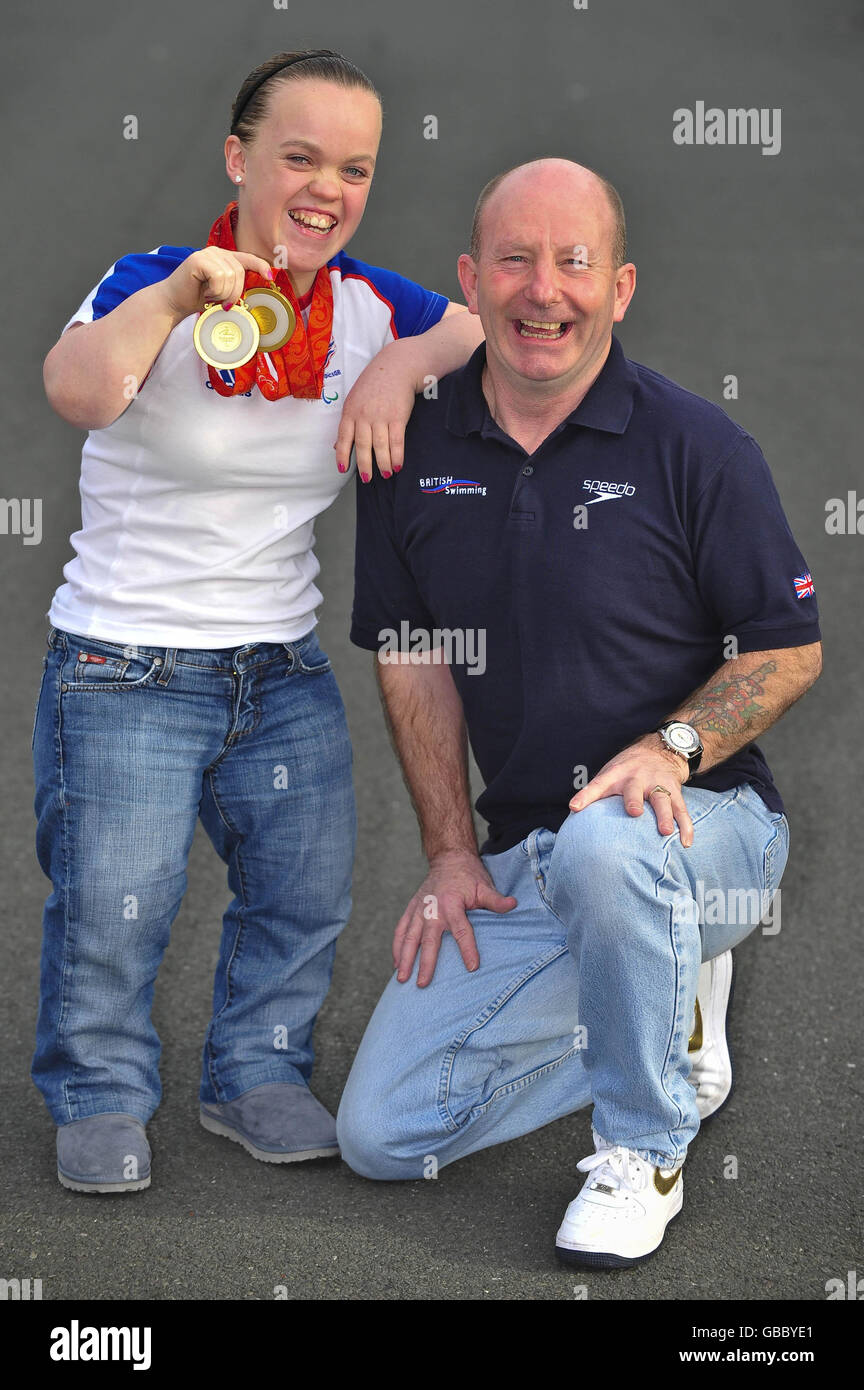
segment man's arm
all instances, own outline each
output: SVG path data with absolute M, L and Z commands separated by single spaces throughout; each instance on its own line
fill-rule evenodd
M 725 662 L 708 681 L 667 717 L 689 723 L 699 731 L 704 750 L 699 772 L 723 762 L 771 726 L 817 679 L 822 669 L 821 642 L 803 646 L 751 652 Z M 671 834 L 677 821 L 683 846 L 688 847 L 693 843 L 693 827 L 680 789 L 690 775 L 686 759 L 664 747 L 657 733 L 647 733 L 608 762 L 570 802 L 570 809 L 577 812 L 604 796 L 622 795 L 628 815 L 641 816 L 647 799 L 654 810 L 660 835 Z M 653 789 L 668 786 L 669 795 Z
M 431 869 L 397 924 L 393 944 L 393 960 L 399 982 L 409 980 L 419 946 L 418 986 L 423 987 L 432 979 L 443 933 L 449 930 L 456 940 L 467 970 L 477 970 L 480 958 L 467 911 L 476 907 L 499 912 L 512 910 L 517 900 L 498 894 L 480 857 L 470 802 L 466 729 L 461 701 L 441 651 L 424 653 L 422 663 L 404 653 L 382 664 L 376 654 L 376 671 L 387 725 L 419 823 L 423 847 Z
M 450 302 L 440 321 L 424 332 L 389 343 L 379 352 L 359 376 L 344 403 L 335 447 L 338 470 L 347 472 L 352 446 L 356 449 L 357 468 L 363 482 L 371 478 L 373 448 L 379 470 L 385 478 L 402 469 L 404 458 L 404 431 L 414 405 L 415 395 L 424 389 L 429 377 L 440 378 L 464 365 L 484 338 L 479 318 L 461 305 Z
M 700 766 L 700 773 L 724 761 L 775 723 L 815 682 L 822 670 L 822 643 L 816 642 L 805 646 L 749 653 L 728 661 L 669 718 L 689 723 L 699 731 L 704 750 Z
M 396 653 L 384 663 L 376 656 L 376 671 L 386 722 L 419 823 L 423 850 L 430 863 L 443 853 L 462 852 L 478 856 L 478 845 L 470 803 L 466 729 L 461 701 L 448 666 L 427 661 L 416 664 L 398 660 L 409 653 Z

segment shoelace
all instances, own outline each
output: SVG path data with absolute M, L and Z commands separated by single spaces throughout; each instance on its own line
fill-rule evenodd
M 632 1191 L 638 1191 L 645 1186 L 647 1180 L 646 1165 L 642 1159 L 632 1151 L 620 1145 L 612 1147 L 604 1147 L 577 1163 L 577 1170 L 588 1173 L 594 1171 L 594 1182 L 600 1181 L 616 1189 L 626 1188 Z

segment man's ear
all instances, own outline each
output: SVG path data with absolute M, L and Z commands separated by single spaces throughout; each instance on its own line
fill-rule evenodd
M 478 314 L 477 299 L 477 273 L 474 260 L 468 255 L 464 253 L 458 257 L 457 272 L 467 307 L 474 314 Z
M 627 263 L 618 269 L 616 284 L 616 301 L 613 316 L 613 322 L 621 322 L 624 317 L 634 294 L 636 285 L 636 268 L 634 263 Z

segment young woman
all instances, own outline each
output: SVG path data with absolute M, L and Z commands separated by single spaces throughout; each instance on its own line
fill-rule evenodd
M 150 1016 L 153 982 L 186 886 L 186 861 L 199 816 L 226 866 L 234 898 L 225 915 L 199 1095 L 203 1126 L 273 1163 L 336 1154 L 334 1121 L 309 1091 L 312 1027 L 329 984 L 336 939 L 349 914 L 355 828 L 351 752 L 340 691 L 316 636 L 314 521 L 349 479 L 348 447 L 354 438 L 360 473 L 399 468 L 402 433 L 416 390 L 465 361 L 478 342 L 477 319 L 398 275 L 342 254 L 365 209 L 381 132 L 381 98 L 364 73 L 330 50 L 276 55 L 245 79 L 233 107 L 225 166 L 237 198 L 213 224 L 204 249 L 170 246 L 122 257 L 85 299 L 44 364 L 50 404 L 66 419 L 89 431 L 82 455 L 82 526 L 48 614 L 50 628 L 33 737 L 39 863 L 54 885 L 43 915 L 42 985 L 33 1076 L 57 1125 L 58 1175 L 64 1186 L 84 1192 L 139 1190 L 151 1182 L 146 1125 L 160 1099 L 159 1044 Z M 220 364 L 250 327 L 243 292 L 276 287 L 282 300 L 265 297 L 260 340 L 269 344 L 231 370 Z M 267 305 L 282 307 L 282 345 L 276 345 Z

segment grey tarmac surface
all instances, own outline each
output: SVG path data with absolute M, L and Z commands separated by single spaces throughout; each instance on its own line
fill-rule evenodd
M 417 3 L 230 5 L 223 1 L 123 6 L 13 3 L 6 14 L 5 322 L 17 325 L 3 347 L 4 495 L 43 498 L 42 544 L 0 536 L 3 583 L 2 1013 L 0 1277 L 43 1279 L 44 1299 L 272 1300 L 278 1291 L 306 1300 L 572 1300 L 582 1284 L 591 1300 L 824 1301 L 826 1281 L 864 1268 L 861 1222 L 861 590 L 863 538 L 825 533 L 826 501 L 860 485 L 861 347 L 852 308 L 862 212 L 860 168 L 862 11 L 856 3 L 594 5 Z M 77 473 L 82 435 L 53 416 L 41 392 L 41 361 L 68 317 L 117 256 L 163 243 L 199 244 L 231 193 L 219 163 L 228 107 L 245 73 L 272 51 L 327 45 L 351 55 L 383 88 L 387 111 L 384 145 L 366 219 L 350 249 L 456 297 L 455 259 L 466 243 L 475 193 L 499 169 L 546 152 L 573 156 L 608 174 L 623 194 L 640 284 L 620 337 L 626 352 L 723 406 L 760 440 L 820 595 L 827 668 L 818 686 L 762 741 L 790 815 L 792 846 L 777 935 L 754 933 L 740 949 L 732 1034 L 738 1082 L 731 1104 L 697 1139 L 687 1163 L 685 1208 L 656 1256 L 638 1271 L 585 1275 L 556 1265 L 553 1233 L 582 1180 L 574 1165 L 591 1148 L 586 1111 L 442 1170 L 437 1180 L 381 1185 L 358 1178 L 339 1161 L 266 1166 L 197 1123 L 198 1068 L 222 913 L 229 899 L 222 865 L 200 828 L 190 857 L 189 884 L 157 986 L 155 1016 L 163 1043 L 164 1100 L 151 1125 L 154 1185 L 139 1196 L 92 1198 L 61 1190 L 54 1172 L 54 1127 L 28 1075 L 35 1023 L 41 908 L 48 889 L 34 856 L 30 740 L 49 603 L 78 525 Z M 353 918 L 340 944 L 332 988 L 318 1025 L 314 1092 L 334 1109 L 365 1024 L 388 977 L 390 931 L 424 872 L 412 813 L 384 732 L 368 656 L 347 643 L 354 510 L 351 486 L 318 525 L 324 603 L 320 628 L 345 696 L 355 748 L 360 831 Z M 672 144 L 672 111 L 698 102 L 782 110 L 782 149 L 681 147 Z M 121 136 L 126 115 L 138 114 L 138 141 Z M 723 399 L 727 373 L 739 377 L 739 399 Z M 438 140 L 422 138 L 428 114 L 439 115 Z

